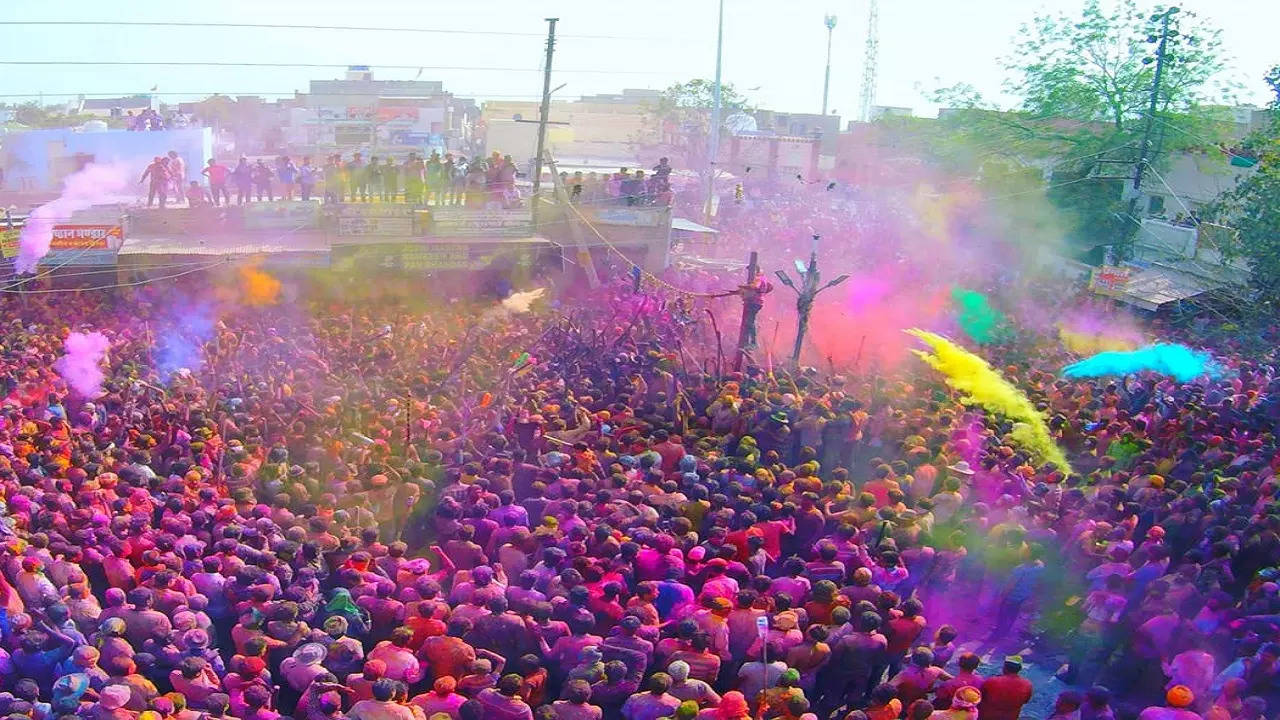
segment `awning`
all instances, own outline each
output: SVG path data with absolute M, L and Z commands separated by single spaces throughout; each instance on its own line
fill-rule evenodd
M 710 269 L 722 271 L 739 271 L 747 267 L 747 263 L 741 259 L 725 258 L 708 258 L 699 256 L 682 254 L 674 257 L 673 263 L 679 267 L 690 269 Z
M 718 230 L 697 223 L 685 218 L 673 217 L 671 223 L 672 230 L 688 232 L 718 234 Z
M 1106 289 L 1095 287 L 1096 292 L 1149 311 L 1154 311 L 1166 304 L 1191 298 L 1218 287 L 1218 283 L 1170 268 L 1158 267 L 1151 267 L 1136 271 L 1121 286 Z

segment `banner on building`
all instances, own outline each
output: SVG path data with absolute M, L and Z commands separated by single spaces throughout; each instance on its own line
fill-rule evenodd
M 377 216 L 339 216 L 337 228 L 339 235 L 348 236 L 388 235 L 399 236 L 410 236 L 414 234 L 414 225 L 412 217 L 408 216 L 397 217 Z
M 439 237 L 477 236 L 494 237 L 526 237 L 532 233 L 532 222 L 530 213 L 528 209 L 504 210 L 483 210 L 439 208 L 430 210 L 430 234 Z
M 341 146 L 359 146 L 368 144 L 372 141 L 374 125 L 367 123 L 354 123 L 334 126 L 334 144 Z
M 343 203 L 325 206 L 341 217 L 410 217 L 418 209 L 416 205 L 393 203 Z
M 1103 266 L 1092 270 L 1089 286 L 1092 291 L 1103 294 L 1120 292 L 1124 290 L 1132 276 L 1133 272 L 1132 268 L 1120 266 Z
M 120 225 L 104 224 L 100 225 L 56 225 L 52 232 L 49 251 L 38 263 L 44 267 L 73 266 L 107 266 L 115 263 L 117 253 L 123 240 L 123 231 Z M 21 229 L 0 229 L 0 255 L 5 259 L 11 259 L 17 256 L 20 245 Z
M 53 228 L 50 246 L 50 250 L 71 250 L 90 249 L 94 250 L 117 249 L 123 242 L 123 231 L 121 225 L 96 225 L 57 225 Z
M 531 240 L 527 242 L 473 242 L 442 243 L 432 242 L 350 245 L 335 245 L 331 252 L 331 267 L 338 271 L 398 270 L 416 272 L 452 270 L 481 270 L 500 258 L 510 267 L 527 268 L 533 265 L 540 253 L 557 251 L 554 245 L 544 240 Z
M 5 259 L 11 259 L 17 256 L 19 247 L 20 229 L 5 230 L 0 230 L 0 255 Z
M 318 227 L 320 218 L 320 204 L 319 200 L 297 201 L 285 201 L 251 203 L 243 207 L 243 225 L 246 230 L 259 229 L 306 229 Z

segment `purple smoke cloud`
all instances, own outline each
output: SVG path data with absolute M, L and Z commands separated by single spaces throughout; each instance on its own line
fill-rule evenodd
M 15 260 L 15 271 L 19 274 L 34 273 L 39 262 L 49 252 L 55 225 L 69 222 L 73 213 L 100 203 L 110 202 L 126 187 L 128 180 L 128 170 L 123 165 L 107 165 L 89 164 L 81 170 L 67 177 L 64 182 L 62 193 L 58 198 L 35 209 L 27 219 L 21 231 L 18 254 Z
M 82 333 L 73 331 L 66 339 L 64 344 L 65 354 L 56 361 L 54 367 L 71 388 L 84 397 L 93 399 L 102 393 L 101 387 L 104 375 L 100 365 L 105 356 L 110 344 L 107 338 L 101 332 Z

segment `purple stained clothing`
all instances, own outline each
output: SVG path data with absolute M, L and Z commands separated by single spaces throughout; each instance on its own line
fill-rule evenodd
M 750 688 L 759 618 L 779 649 L 793 648 L 821 623 L 834 656 L 820 674 L 849 691 L 872 689 L 871 673 L 889 662 L 882 635 L 860 632 L 862 602 L 898 604 L 875 613 L 891 623 L 917 601 L 933 627 L 954 622 L 963 648 L 989 632 L 995 612 L 971 618 L 962 600 L 983 590 L 1057 614 L 1034 554 L 1070 588 L 1126 574 L 1127 588 L 1085 598 L 1086 621 L 1134 638 L 1129 651 L 1156 674 L 1163 659 L 1176 680 L 1201 688 L 1213 668 L 1180 646 L 1183 636 L 1220 634 L 1242 616 L 1275 617 L 1272 540 L 1262 519 L 1275 500 L 1275 420 L 1280 403 L 1273 328 L 1258 328 L 1261 350 L 1243 350 L 1235 333 L 1156 322 L 1150 334 L 1208 347 L 1231 369 L 1223 377 L 1177 382 L 1140 374 L 1112 382 L 1061 379 L 1069 349 L 1035 331 L 977 353 L 1045 414 L 1049 437 L 1075 464 L 1074 473 L 1044 463 L 999 414 L 974 409 L 903 348 L 873 333 L 865 372 L 853 372 L 832 314 L 856 315 L 855 298 L 831 295 L 814 307 L 813 338 L 831 358 L 806 345 L 801 371 L 767 372 L 755 351 L 722 375 L 706 313 L 724 306 L 647 283 L 638 294 L 605 267 L 599 289 L 548 285 L 549 307 L 491 317 L 488 290 L 462 303 L 436 302 L 441 283 L 413 284 L 407 304 L 392 273 L 366 272 L 361 301 L 271 259 L 290 302 L 242 308 L 235 272 L 187 275 L 180 286 L 147 283 L 107 294 L 0 296 L 7 318 L 0 376 L 7 379 L 0 421 L 0 576 L 7 676 L 37 679 L 41 716 L 53 681 L 86 663 L 90 683 L 113 704 L 104 669 L 165 681 L 206 702 L 220 686 L 235 718 L 318 720 L 409 720 L 400 704 L 369 705 L 378 676 L 408 680 L 414 697 L 429 690 L 417 674 L 449 675 L 493 706 L 489 715 L 529 711 L 488 687 L 512 672 L 530 678 L 522 656 L 533 653 L 553 681 L 524 687 L 534 703 L 555 702 L 587 644 L 627 666 L 628 679 L 598 687 L 598 702 L 648 709 L 629 695 L 656 659 L 689 658 L 705 677 L 721 658 L 728 677 L 741 667 Z M 890 286 L 900 271 L 930 290 L 953 283 L 950 251 L 988 233 L 981 216 L 948 244 L 930 243 L 928 264 L 897 256 L 915 227 L 880 227 L 873 198 L 858 197 L 860 227 L 835 202 L 816 207 L 804 192 L 775 197 L 761 178 L 745 189 L 767 212 L 742 204 L 716 220 L 727 243 L 763 236 L 762 267 L 788 263 L 796 248 L 789 228 L 812 226 L 829 237 L 824 264 L 855 256 Z M 56 374 L 64 329 L 99 328 L 111 342 L 101 397 L 82 398 Z M 1051 325 L 1084 301 L 1046 279 L 1005 300 L 1022 324 Z M 662 281 L 700 293 L 738 285 L 736 274 L 673 267 Z M 893 313 L 875 307 L 853 323 L 874 333 L 873 316 L 906 327 L 921 298 L 895 287 Z M 340 195 L 363 182 L 364 159 L 327 161 L 326 193 Z M 347 225 L 358 215 L 400 213 L 386 202 L 357 213 L 335 196 L 325 205 Z M 871 585 L 844 585 L 838 604 L 814 596 L 819 581 L 860 582 L 872 570 Z M 486 270 L 501 297 L 515 280 L 543 283 L 536 266 L 510 277 Z M 310 641 L 326 646 L 321 664 L 299 666 L 292 651 Z M 57 627 L 44 647 L 21 647 L 47 621 Z M 197 657 L 210 662 L 192 682 L 174 669 Z M 320 667 L 347 680 L 312 693 Z M 1003 275 L 980 278 L 986 288 L 1028 287 Z M 267 711 L 248 708 L 276 684 L 284 686 Z M 983 245 L 985 255 L 1010 258 L 1001 273 L 1017 275 L 1013 254 Z M 725 547 L 734 551 L 722 575 L 707 569 Z M 70 610 L 69 626 L 43 605 L 56 598 Z M 759 532 L 764 546 L 746 565 L 748 539 Z M 844 599 L 853 613 L 847 624 L 829 618 Z M 1178 619 L 1185 599 L 1199 603 L 1192 621 Z M 800 435 L 768 424 L 781 411 Z M 836 543 L 836 563 L 819 559 L 827 541 Z M 397 647 L 407 621 L 415 651 Z M 448 223 L 453 210 L 434 206 L 432 220 Z M 525 370 L 511 367 L 524 352 L 538 359 Z M 1046 651 L 1072 652 L 1053 636 Z M 1108 550 L 1138 547 L 1125 561 Z M 145 586 L 149 601 L 124 594 Z M 190 708 L 174 720 L 200 720 Z
M 682 583 L 671 581 L 664 581 L 657 584 L 658 588 L 658 596 L 654 603 L 663 620 L 673 616 L 678 617 L 695 602 L 695 594 L 689 586 Z
M 669 694 L 656 695 L 650 692 L 644 692 L 631 695 L 624 703 L 621 711 L 622 717 L 626 720 L 658 720 L 673 713 L 680 704 L 680 700 Z
M 492 687 L 480 692 L 477 697 L 484 709 L 484 716 L 487 720 L 491 718 L 495 720 L 532 720 L 533 716 L 531 708 L 517 697 L 508 697 Z
M 529 514 L 526 508 L 519 505 L 512 504 L 498 507 L 489 512 L 488 518 L 500 525 L 506 525 L 505 521 L 509 518 L 514 521 L 514 525 L 519 526 L 528 527 L 529 523 Z

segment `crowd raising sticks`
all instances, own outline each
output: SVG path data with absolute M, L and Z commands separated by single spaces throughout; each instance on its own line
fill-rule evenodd
M 590 299 L 561 293 L 488 313 L 495 300 L 417 307 L 387 296 L 362 301 L 301 283 L 295 304 L 263 302 L 220 305 L 207 323 L 186 322 L 185 315 L 207 311 L 198 286 L 0 299 L 8 322 L 0 336 L 0 498 L 0 714 L 11 720 L 300 720 L 709 719 L 1110 720 L 1263 720 L 1280 712 L 1280 506 L 1275 499 L 1280 382 L 1274 350 L 1215 358 L 1220 371 L 1182 379 L 1141 369 L 1123 377 L 1061 378 L 1057 335 L 1026 333 L 967 351 L 935 334 L 918 334 L 938 353 L 877 375 L 772 365 L 716 375 L 700 307 L 633 284 L 624 272 Z M 68 385 L 57 358 L 82 342 L 75 332 L 105 338 L 87 363 L 101 369 L 100 387 Z M 160 369 L 184 340 L 183 367 Z M 991 379 L 1008 404 L 977 386 Z M 373 190 L 348 183 L 341 199 Z M 450 194 L 428 181 L 420 192 Z

